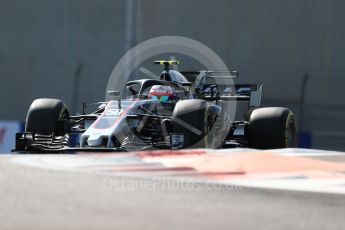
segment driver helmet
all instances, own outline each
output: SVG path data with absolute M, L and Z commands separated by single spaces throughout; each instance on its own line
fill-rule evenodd
M 175 98 L 176 94 L 175 90 L 170 86 L 162 85 L 153 85 L 150 90 L 148 97 L 151 99 L 162 101 L 167 101 L 171 100 Z

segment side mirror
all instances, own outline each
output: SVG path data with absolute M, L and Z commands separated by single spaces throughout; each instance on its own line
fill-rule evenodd
M 120 95 L 120 91 L 118 90 L 112 90 L 114 91 L 111 90 L 107 92 L 108 96 L 117 97 L 121 96 Z
M 132 94 L 133 95 L 139 94 L 138 93 L 138 92 L 133 85 L 129 85 L 131 86 L 127 86 L 127 88 Z

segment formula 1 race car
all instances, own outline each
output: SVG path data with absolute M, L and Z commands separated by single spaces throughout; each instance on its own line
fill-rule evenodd
M 155 63 L 166 66 L 158 79 L 141 79 L 127 82 L 124 91 L 107 91 L 112 100 L 98 103 L 94 111 L 90 113 L 85 113 L 85 109 L 90 107 L 83 103 L 83 114 L 71 116 L 67 107 L 63 101 L 55 99 L 36 99 L 31 105 L 27 114 L 24 133 L 17 133 L 15 151 L 34 152 L 96 151 L 120 151 L 152 149 L 210 148 L 246 147 L 264 149 L 292 147 L 296 146 L 296 121 L 293 113 L 287 108 L 276 107 L 260 108 L 262 89 L 262 84 L 234 84 L 233 79 L 238 76 L 238 72 L 234 71 L 223 72 L 215 71 L 179 72 L 175 70 L 170 70 L 169 66 L 179 64 L 179 61 L 171 60 L 155 61 Z M 72 144 L 72 138 L 77 139 L 76 143 Z

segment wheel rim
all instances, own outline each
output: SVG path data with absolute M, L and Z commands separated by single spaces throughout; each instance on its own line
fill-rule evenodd
M 205 143 L 207 148 L 212 148 L 214 147 L 215 137 L 215 132 L 213 128 L 215 122 L 214 118 L 211 114 L 209 110 L 207 113 L 207 125 L 205 135 Z
M 290 121 L 288 124 L 286 131 L 286 147 L 294 147 L 296 143 L 296 137 L 295 135 L 296 131 L 293 121 Z

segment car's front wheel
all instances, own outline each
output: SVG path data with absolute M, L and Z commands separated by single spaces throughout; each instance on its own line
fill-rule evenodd
M 211 108 L 205 100 L 193 99 L 189 100 L 179 101 L 176 105 L 173 112 L 172 119 L 173 133 L 180 134 L 184 135 L 184 147 L 191 148 L 216 148 L 216 135 L 214 127 L 215 121 L 215 117 L 213 112 Z
M 63 101 L 55 99 L 43 98 L 34 100 L 29 109 L 26 117 L 25 132 L 27 132 L 46 135 L 63 136 L 69 131 L 69 111 L 66 105 Z

